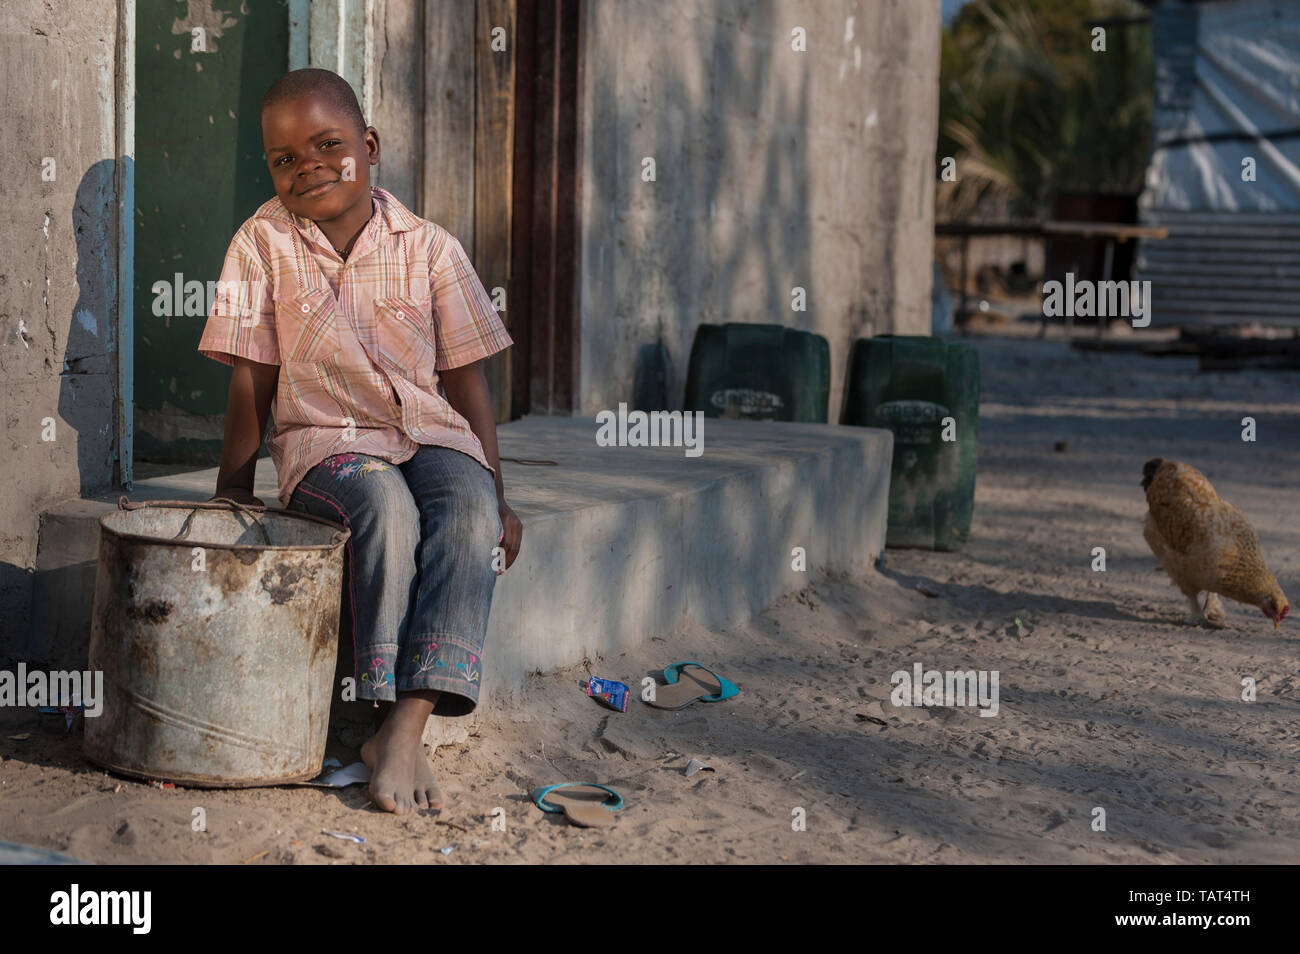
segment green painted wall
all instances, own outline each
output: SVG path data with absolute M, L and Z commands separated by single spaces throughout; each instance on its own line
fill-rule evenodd
M 286 0 L 137 0 L 135 220 L 135 459 L 148 461 L 206 464 L 218 463 L 222 436 L 219 415 L 224 414 L 230 370 L 195 351 L 207 316 L 206 293 L 196 314 L 155 316 L 155 282 L 173 283 L 178 272 L 184 281 L 216 281 L 230 239 L 240 224 L 274 193 L 262 149 L 257 107 L 267 87 L 287 70 L 289 29 Z M 205 50 L 195 50 L 197 27 Z

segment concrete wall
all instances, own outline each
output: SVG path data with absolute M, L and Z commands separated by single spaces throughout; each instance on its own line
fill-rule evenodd
M 838 420 L 851 341 L 885 332 L 929 333 L 940 26 L 940 0 L 621 0 L 583 3 L 582 155 L 581 412 L 589 414 L 632 398 L 638 361 L 651 378 L 656 343 L 667 352 L 666 397 L 669 407 L 680 407 L 693 334 L 698 322 L 766 321 L 818 332 L 830 341 L 832 359 L 831 422 Z M 807 311 L 792 312 L 792 288 L 806 288 Z M 792 30 L 806 30 L 806 52 L 792 51 Z M 655 159 L 657 181 L 642 181 L 644 157 Z
M 0 657 L 27 628 L 39 511 L 51 500 L 106 489 L 113 479 L 116 360 L 117 236 L 115 114 L 117 3 L 112 0 L 8 0 L 0 6 L 0 61 L 5 65 L 0 97 L 5 143 L 0 150 L 0 232 L 5 238 L 0 270 L 0 388 L 3 394 L 3 450 L 0 459 Z M 42 180 L 42 160 L 54 160 L 54 181 Z M 46 419 L 53 420 L 53 433 L 42 433 Z

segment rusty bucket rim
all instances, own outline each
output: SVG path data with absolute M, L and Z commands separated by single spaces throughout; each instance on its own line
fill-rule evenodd
M 107 524 L 108 517 L 124 511 L 129 512 L 150 508 L 195 510 L 200 509 L 218 510 L 233 514 L 241 513 L 239 509 L 216 501 L 163 500 L 131 501 L 125 494 L 118 498 L 117 509 L 103 514 L 98 521 L 101 531 L 122 539 L 136 540 L 191 549 L 197 545 L 207 549 L 238 551 L 276 551 L 280 550 L 319 551 L 331 550 L 346 543 L 351 535 L 349 528 L 317 515 L 280 508 L 261 508 L 255 512 L 281 515 L 317 523 L 331 528 L 336 531 L 329 542 L 317 544 L 233 544 L 211 543 L 197 544 L 191 540 L 169 538 L 138 533 L 130 533 L 117 530 Z M 134 506 L 126 507 L 127 502 Z

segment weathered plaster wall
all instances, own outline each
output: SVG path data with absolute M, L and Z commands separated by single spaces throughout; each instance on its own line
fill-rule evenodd
M 117 212 L 115 189 L 115 72 L 117 5 L 113 0 L 7 0 L 0 8 L 0 56 L 6 78 L 0 88 L 0 115 L 5 143 L 0 152 L 0 232 L 4 237 L 4 255 L 0 259 L 0 387 L 3 391 L 3 450 L 0 459 L 0 656 L 28 624 L 39 513 L 53 499 L 106 490 L 113 480 L 115 361 L 114 325 L 117 290 Z M 53 181 L 42 177 L 43 160 L 53 160 Z
M 832 350 L 831 421 L 838 420 L 849 348 L 855 338 L 883 332 L 929 333 L 940 22 L 940 0 L 619 0 L 583 4 L 584 63 L 581 167 L 583 192 L 581 405 L 584 414 L 631 400 L 637 367 L 650 361 L 657 343 L 667 351 L 666 403 L 680 408 L 693 335 L 698 322 L 772 321 L 827 336 Z M 807 311 L 792 312 L 792 288 L 806 288 Z M 792 30 L 806 31 L 806 53 L 792 50 Z M 655 160 L 657 181 L 642 181 L 644 158 Z

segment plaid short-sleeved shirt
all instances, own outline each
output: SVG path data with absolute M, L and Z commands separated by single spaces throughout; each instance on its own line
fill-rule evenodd
M 505 349 L 513 342 L 458 240 L 438 225 L 414 215 L 386 190 L 372 187 L 373 215 L 344 262 L 314 222 L 289 212 L 277 197 L 266 203 L 242 225 L 232 240 L 197 351 L 231 366 L 237 356 L 280 367 L 268 448 L 277 471 L 279 499 L 286 508 L 298 483 L 312 467 L 336 453 L 356 452 L 399 463 L 412 457 L 421 443 L 460 449 L 488 468 L 481 444 L 464 418 L 439 394 L 438 372 L 470 364 Z

